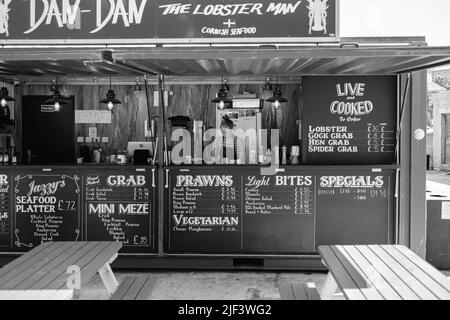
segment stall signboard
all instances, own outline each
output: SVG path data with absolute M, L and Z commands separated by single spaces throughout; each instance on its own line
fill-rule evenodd
M 393 226 L 395 170 L 373 171 L 367 169 L 351 170 L 340 169 L 301 170 L 297 168 L 286 168 L 284 172 L 273 176 L 261 176 L 257 168 L 246 168 L 242 170 L 230 168 L 212 169 L 172 169 L 169 175 L 168 202 L 173 204 L 168 207 L 166 223 L 166 250 L 170 253 L 225 254 L 299 254 L 316 252 L 318 245 L 345 243 L 390 243 L 393 239 Z
M 94 173 L 83 176 L 84 204 L 86 241 L 121 241 L 123 245 L 123 252 L 153 252 L 155 247 L 153 227 L 154 199 L 155 169 L 152 175 L 145 174 L 130 170 L 119 173 Z
M 44 242 L 57 241 L 76 241 L 81 240 L 81 177 L 76 174 L 61 174 L 57 173 L 51 174 L 37 174 L 31 173 L 15 174 L 11 186 L 13 187 L 14 203 L 13 241 L 12 245 L 14 249 L 26 251 Z
M 305 164 L 314 165 L 392 165 L 396 161 L 398 118 L 397 76 L 332 76 L 330 77 L 304 77 L 304 124 L 302 128 L 304 140 L 303 147 L 303 160 Z
M 228 42 L 232 41 L 241 42 L 263 41 L 272 42 L 334 42 L 338 40 L 339 0 L 296 0 L 274 1 L 262 0 L 254 2 L 243 0 L 215 0 L 211 1 L 189 0 L 174 1 L 170 0 L 24 0 L 18 1 L 0 0 L 0 43 L 18 44 L 57 43 L 145 43 Z

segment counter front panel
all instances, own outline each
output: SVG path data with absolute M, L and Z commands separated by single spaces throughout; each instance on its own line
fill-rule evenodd
M 223 167 L 217 168 L 189 167 L 169 169 L 166 191 L 167 200 L 165 249 L 169 253 L 242 254 L 299 254 L 315 252 L 320 244 L 362 244 L 377 243 L 384 244 L 393 242 L 393 232 L 395 200 L 395 169 L 388 169 L 312 167 L 286 167 L 279 174 L 272 176 L 262 176 L 258 167 Z
M 121 252 L 127 253 L 153 253 L 156 248 L 155 214 L 156 184 L 156 170 L 152 168 L 138 169 L 130 167 L 77 167 L 55 168 L 49 170 L 33 167 L 12 167 L 4 170 L 5 174 L 0 175 L 2 184 L 0 188 L 0 248 L 2 252 L 16 252 L 27 251 L 43 242 L 52 241 L 108 241 L 119 240 L 123 242 L 124 246 Z

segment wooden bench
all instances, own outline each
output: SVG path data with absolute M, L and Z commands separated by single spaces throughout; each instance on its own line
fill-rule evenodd
M 404 246 L 394 245 L 363 245 L 361 246 L 319 246 L 319 251 L 325 264 L 329 270 L 329 274 L 325 284 L 324 290 L 321 294 L 322 299 L 333 297 L 334 292 L 340 290 L 348 300 L 450 300 L 450 281 L 438 270 Z
M 148 300 L 156 283 L 156 279 L 152 277 L 126 277 L 123 281 L 119 286 L 115 293 L 111 296 L 110 300 Z
M 321 300 L 320 296 L 314 283 L 294 283 L 280 282 L 278 285 L 280 293 L 281 300 Z
M 75 294 L 89 282 L 95 274 L 99 274 L 109 294 L 113 293 L 117 288 L 118 284 L 111 269 L 110 265 L 117 257 L 122 246 L 121 242 L 49 242 L 40 245 L 0 269 L 0 299 L 11 299 L 18 296 L 22 299 L 37 299 L 41 300 L 67 298 L 70 294 Z M 69 267 L 76 267 L 72 273 L 68 273 Z M 70 279 L 80 279 L 73 283 L 73 289 L 71 285 Z

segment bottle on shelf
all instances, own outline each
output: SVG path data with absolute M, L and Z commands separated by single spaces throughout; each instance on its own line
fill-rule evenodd
M 10 159 L 8 151 L 6 151 L 3 156 L 3 165 L 9 165 L 9 157 Z
M 97 140 L 94 140 L 94 146 L 92 152 L 92 158 L 94 163 L 100 163 L 101 159 L 101 155 L 98 144 L 97 145 Z
M 17 154 L 15 151 L 14 154 L 12 156 L 12 161 L 11 159 L 12 165 L 17 165 Z

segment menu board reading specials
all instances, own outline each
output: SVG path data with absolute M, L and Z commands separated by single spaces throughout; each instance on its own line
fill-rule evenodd
M 81 240 L 81 177 L 75 174 L 57 174 L 26 173 L 14 175 L 12 184 L 14 191 L 14 210 L 13 247 L 20 250 L 28 250 L 44 242 L 55 241 L 74 241 Z
M 86 241 L 121 241 L 124 247 L 123 252 L 152 252 L 154 248 L 154 242 L 152 228 L 152 219 L 155 179 L 154 174 L 138 173 L 131 170 L 126 172 L 106 174 L 88 174 L 83 177 L 84 195 Z
M 368 165 L 390 165 L 395 162 L 397 122 L 397 76 L 338 76 L 334 77 L 304 77 L 304 115 L 305 119 L 303 127 L 303 160 L 305 164 Z
M 347 245 L 354 244 L 390 244 L 394 241 L 393 237 L 394 223 L 394 210 L 395 175 L 394 171 L 374 172 L 369 172 L 362 170 L 354 170 L 353 172 L 337 173 L 330 170 L 321 174 L 318 178 L 317 189 L 317 199 L 316 240 L 317 246 L 335 244 Z
M 1 174 L 0 177 L 0 249 L 4 248 L 8 248 L 10 244 L 11 234 L 11 230 L 10 199 L 10 175 Z

